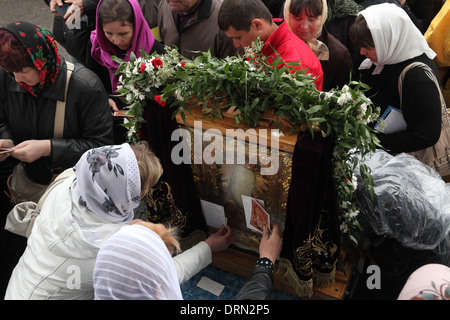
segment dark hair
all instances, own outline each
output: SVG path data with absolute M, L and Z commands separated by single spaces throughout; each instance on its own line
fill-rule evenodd
M 25 48 L 20 41 L 15 38 L 14 35 L 5 29 L 0 29 L 0 66 L 10 72 L 21 72 L 25 68 L 35 68 L 33 63 Z
M 365 19 L 362 15 L 358 15 L 352 24 L 349 31 L 349 37 L 353 44 L 358 47 L 367 48 L 374 48 L 375 46 L 374 41 L 369 28 L 368 27 Z
M 126 21 L 134 24 L 135 19 L 133 9 L 130 3 L 126 0 L 103 0 L 100 5 L 98 9 L 98 23 L 102 26 L 103 24 L 110 23 L 116 21 L 121 21 L 125 22 Z
M 310 17 L 316 17 L 322 15 L 323 11 L 323 5 L 322 0 L 292 0 L 289 7 L 289 12 L 293 15 L 298 17 L 301 13 L 303 8 L 305 8 L 305 10 L 306 14 Z
M 269 10 L 261 0 L 224 0 L 219 11 L 218 18 L 218 25 L 221 30 L 226 31 L 230 27 L 232 27 L 239 31 L 249 31 L 252 20 L 257 18 L 265 20 L 271 24 L 272 22 L 272 16 Z

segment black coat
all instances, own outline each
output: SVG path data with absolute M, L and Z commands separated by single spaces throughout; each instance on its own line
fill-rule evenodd
M 418 61 L 429 65 L 437 76 L 438 72 L 435 63 L 424 54 L 400 63 L 389 65 L 385 65 L 380 74 L 372 75 L 374 67 L 361 71 L 363 82 L 370 86 L 370 90 L 366 92 L 366 96 L 370 97 L 374 105 L 381 108 L 381 116 L 389 105 L 403 110 L 403 115 L 408 127 L 406 131 L 390 134 L 378 134 L 382 146 L 389 150 L 392 153 L 411 152 L 420 150 L 433 145 L 438 141 L 441 131 L 441 106 L 439 92 L 433 80 L 429 78 L 421 68 L 416 68 L 409 70 L 404 77 L 402 105 L 400 107 L 400 101 L 398 85 L 398 80 L 399 76 L 405 67 L 411 63 Z
M 98 77 L 92 71 L 77 63 L 70 80 L 66 103 L 63 139 L 53 139 L 56 100 L 64 100 L 64 95 L 66 79 L 66 63 L 62 57 L 61 68 L 54 83 L 39 97 L 35 98 L 6 73 L 4 69 L 0 68 L 0 139 L 12 139 L 16 145 L 26 140 L 35 139 L 51 139 L 51 156 L 39 159 L 35 161 L 36 168 L 32 170 L 36 173 L 35 180 L 41 180 L 37 178 L 43 170 L 58 168 L 66 169 L 73 166 L 84 152 L 92 148 L 113 143 L 113 123 L 108 100 L 108 95 Z

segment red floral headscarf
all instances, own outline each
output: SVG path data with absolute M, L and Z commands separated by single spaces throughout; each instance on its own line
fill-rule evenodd
M 56 79 L 61 63 L 61 58 L 57 48 L 57 44 L 53 36 L 49 31 L 42 27 L 31 23 L 18 21 L 20 22 L 14 22 L 0 28 L 8 31 L 23 45 L 31 59 L 35 67 L 39 71 L 40 79 L 40 83 L 32 87 L 22 82 L 18 83 L 34 96 L 40 96 Z

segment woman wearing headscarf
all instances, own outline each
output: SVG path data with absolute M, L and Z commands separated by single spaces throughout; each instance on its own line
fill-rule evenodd
M 436 55 L 434 51 L 429 47 L 425 38 L 415 26 L 404 10 L 394 4 L 386 3 L 372 6 L 360 12 L 351 28 L 351 38 L 360 48 L 361 54 L 367 57 L 359 67 L 362 77 L 362 82 L 366 83 L 371 89 L 365 94 L 371 97 L 373 103 L 381 108 L 381 115 L 390 106 L 401 109 L 407 126 L 406 130 L 389 134 L 378 133 L 378 137 L 382 146 L 392 153 L 411 152 L 421 150 L 434 145 L 438 141 L 441 131 L 441 112 L 440 93 L 432 78 L 438 74 L 436 66 L 433 60 Z M 398 79 L 404 68 L 413 62 L 422 62 L 428 66 L 429 71 L 419 67 L 411 69 L 405 74 L 401 98 L 399 94 Z
M 336 87 L 340 88 L 344 85 L 348 84 L 350 80 L 350 76 L 353 71 L 353 65 L 351 56 L 349 50 L 336 38 L 327 31 L 324 25 L 328 14 L 327 0 L 288 0 L 285 2 L 284 13 L 285 20 L 288 24 L 290 29 L 309 46 L 320 60 L 324 74 L 323 79 L 323 90 L 328 91 Z
M 134 217 L 134 209 L 139 205 L 141 196 L 147 192 L 156 182 L 162 173 L 162 169 L 158 160 L 145 144 L 132 145 L 124 144 L 104 146 L 85 152 L 73 169 L 74 173 L 59 184 L 49 193 L 35 222 L 25 251 L 14 270 L 4 299 L 93 299 L 94 295 L 92 277 L 95 261 L 99 250 L 103 242 L 125 225 L 130 223 Z
M 199 200 L 193 180 L 190 166 L 185 164 L 175 165 L 171 157 L 171 152 L 178 142 L 171 140 L 172 132 L 179 128 L 176 119 L 172 119 L 172 109 L 164 108 L 153 100 L 144 107 L 143 117 L 146 121 L 142 125 L 140 135 L 141 139 L 147 141 L 161 162 L 164 169 L 164 173 L 161 182 L 155 189 L 155 194 L 150 195 L 155 197 L 158 192 L 162 193 L 161 199 L 166 203 L 168 198 L 173 197 L 175 209 L 169 214 L 172 221 L 177 220 L 176 225 L 182 233 L 182 237 L 186 237 L 192 234 L 200 234 L 201 239 L 205 237 L 206 225 Z M 119 65 L 110 57 L 114 55 L 121 58 L 125 61 L 129 61 L 131 52 L 137 57 L 141 57 L 141 49 L 149 53 L 156 52 L 160 54 L 164 53 L 164 46 L 155 39 L 144 17 L 138 2 L 134 0 L 101 0 L 97 8 L 97 18 L 96 31 L 92 32 L 91 38 L 92 46 L 92 58 L 109 70 L 110 85 L 114 93 L 120 75 L 114 75 Z M 115 143 L 119 144 L 125 141 L 126 129 L 117 122 L 115 126 Z M 114 110 L 126 107 L 116 99 L 114 104 L 110 98 L 111 106 Z M 153 207 L 149 205 L 149 210 L 154 211 Z
M 14 205 L 4 193 L 8 191 L 7 180 L 17 163 L 22 162 L 29 179 L 41 184 L 49 184 L 55 168 L 67 169 L 73 166 L 84 152 L 92 148 L 113 143 L 112 126 L 112 118 L 109 111 L 107 94 L 101 82 L 92 71 L 76 63 L 68 84 L 67 97 L 64 96 L 66 87 L 67 67 L 65 60 L 60 54 L 57 45 L 51 33 L 42 27 L 26 22 L 13 22 L 0 28 L 0 147 L 13 148 L 13 152 L 0 154 L 0 210 L 2 219 L 0 225 L 1 265 L 2 283 L 0 283 L 0 294 L 4 293 L 10 274 L 26 245 L 16 246 L 18 239 L 12 240 L 15 236 L 4 230 L 6 216 Z M 65 101 L 65 114 L 63 138 L 54 138 L 55 108 L 57 101 Z
M 93 283 L 96 300 L 181 300 L 182 296 L 171 252 L 158 233 L 143 225 L 134 224 L 124 227 L 105 242 L 98 254 L 93 273 Z
M 382 115 L 389 106 L 401 109 L 407 126 L 405 130 L 388 134 L 381 133 L 377 134 L 382 146 L 392 153 L 413 152 L 432 146 L 438 141 L 441 133 L 441 106 L 439 89 L 432 78 L 437 76 L 437 69 L 433 60 L 436 55 L 434 51 L 430 49 L 424 37 L 403 9 L 394 4 L 384 3 L 371 6 L 361 12 L 352 26 L 350 35 L 353 41 L 360 47 L 361 53 L 367 57 L 359 67 L 362 74 L 362 81 L 369 85 L 370 89 L 366 94 L 371 97 L 373 103 L 381 108 Z M 364 232 L 371 242 L 370 253 L 371 258 L 380 266 L 381 276 L 384 284 L 378 293 L 383 294 L 385 299 L 395 299 L 412 270 L 429 263 L 440 263 L 448 265 L 449 255 L 436 253 L 432 250 L 415 250 L 404 247 L 398 240 L 381 235 L 376 236 L 374 232 L 367 227 Z M 425 67 L 415 67 L 406 72 L 403 82 L 402 95 L 400 97 L 398 82 L 400 73 L 413 62 L 425 63 Z
M 153 34 L 145 19 L 140 6 L 137 0 L 101 0 L 97 6 L 96 25 L 96 29 L 91 34 L 91 55 L 94 60 L 102 66 L 108 68 L 111 91 L 114 95 L 118 85 L 119 75 L 114 75 L 120 65 L 112 59 L 112 56 L 116 56 L 126 61 L 130 61 L 130 54 L 133 53 L 139 58 L 142 50 L 148 53 L 156 52 L 160 54 L 164 53 L 164 46 L 155 39 Z M 116 111 L 124 107 L 120 101 L 110 99 L 111 107 Z

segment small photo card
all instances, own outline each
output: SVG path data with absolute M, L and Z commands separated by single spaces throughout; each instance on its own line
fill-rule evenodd
M 242 198 L 247 227 L 248 228 L 259 233 L 263 233 L 263 226 L 266 226 L 270 231 L 270 216 L 268 212 L 264 208 L 264 200 L 254 198 L 247 196 L 241 195 Z

